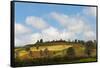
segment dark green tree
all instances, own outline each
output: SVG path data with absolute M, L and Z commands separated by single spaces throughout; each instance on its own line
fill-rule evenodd
M 25 50 L 28 51 L 30 50 L 30 47 L 26 47 Z
M 44 53 L 46 57 L 49 55 L 49 52 L 48 48 L 45 48 Z
M 43 56 L 43 52 L 44 51 L 40 50 L 40 55 Z
M 76 38 L 75 41 L 76 44 L 78 42 Z
M 79 40 L 76 42 L 83 44 L 84 45 L 85 44 L 84 40 Z
M 40 39 L 40 43 L 43 43 L 43 39 Z
M 94 47 L 94 43 L 91 41 L 87 41 L 85 47 L 85 52 L 88 56 L 89 58 L 91 55 L 91 51 Z
M 67 50 L 67 56 L 70 58 L 75 58 L 75 49 L 73 47 L 69 47 Z
M 36 43 L 39 43 L 39 41 L 38 39 Z
M 81 40 L 80 43 L 84 45 L 85 44 L 84 40 Z
M 98 41 L 94 40 L 94 45 L 95 49 L 97 46 L 97 42 Z
M 82 41 L 78 40 L 78 44 L 79 43 Z

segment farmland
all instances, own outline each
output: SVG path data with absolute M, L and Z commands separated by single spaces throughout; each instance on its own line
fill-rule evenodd
M 15 63 L 19 64 L 17 66 L 37 65 L 44 64 L 42 65 L 49 64 L 58 64 L 67 63 L 82 62 L 89 62 L 96 61 L 96 48 L 92 48 L 90 53 L 92 54 L 89 56 L 88 55 L 85 51 L 86 51 L 86 48 L 84 44 L 80 43 L 72 43 L 74 42 L 69 43 L 64 41 L 57 41 L 53 42 L 45 42 L 33 44 L 29 44 L 23 47 L 19 47 L 15 48 Z

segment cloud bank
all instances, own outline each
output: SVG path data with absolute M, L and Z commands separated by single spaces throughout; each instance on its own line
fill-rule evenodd
M 47 21 L 41 17 L 31 16 L 26 17 L 25 22 L 24 24 L 18 23 L 15 24 L 15 45 L 18 46 L 24 46 L 26 44 L 31 44 L 36 43 L 36 41 L 42 38 L 45 41 L 49 41 L 62 39 L 67 40 L 80 39 L 80 38 L 81 37 L 77 35 L 81 35 L 82 37 L 81 39 L 84 40 L 94 40 L 96 39 L 96 35 L 95 31 L 93 31 L 91 26 L 92 25 L 88 24 L 87 23 L 84 19 L 83 20 L 81 16 L 70 16 L 66 14 L 56 12 L 52 12 L 48 14 L 50 17 L 52 19 L 58 22 L 55 22 L 61 24 L 59 25 L 65 28 L 61 30 L 60 30 L 56 27 L 54 27 L 47 22 L 49 21 Z M 95 11 L 94 10 L 93 12 L 91 8 L 91 14 L 90 12 L 89 15 L 93 15 L 93 16 L 95 15 Z M 38 32 L 32 32 L 33 29 L 37 29 L 40 31 Z M 32 29 L 31 29 L 27 26 L 31 26 Z M 90 11 L 89 8 L 88 10 Z M 86 11 L 85 9 L 84 11 Z

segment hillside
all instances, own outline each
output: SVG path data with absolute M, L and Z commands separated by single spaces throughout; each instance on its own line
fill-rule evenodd
M 30 53 L 31 51 L 31 58 L 41 58 L 46 57 L 45 52 L 46 48 L 47 50 L 47 51 L 49 58 L 52 57 L 56 57 L 60 56 L 58 57 L 62 56 L 62 57 L 66 55 L 68 53 L 66 53 L 68 48 L 73 47 L 74 47 L 76 55 L 79 57 L 82 56 L 84 56 L 84 46 L 82 44 L 76 43 L 72 44 L 74 43 L 69 43 L 65 41 L 53 41 L 51 42 L 46 42 L 42 43 L 30 44 L 27 45 L 22 48 L 15 48 L 15 54 L 15 55 L 19 57 L 23 59 L 30 58 L 28 57 L 24 57 L 25 55 L 28 56 Z M 18 54 L 16 55 L 16 54 L 17 52 Z M 42 52 L 42 56 L 41 54 Z
M 88 44 L 89 46 L 88 50 L 85 42 L 85 44 L 77 42 L 78 43 L 74 42 L 58 41 L 51 41 L 49 42 L 37 42 L 34 44 L 28 44 L 22 47 L 15 47 L 15 55 L 14 53 L 15 57 L 15 63 L 20 66 L 21 64 L 21 66 L 30 64 L 34 65 L 37 64 L 35 65 L 40 64 L 46 64 L 51 63 L 49 64 L 58 63 L 65 63 L 80 62 L 85 62 L 92 61 L 96 61 L 96 49 L 94 45 L 93 42 L 91 45 L 91 43 Z M 90 45 L 92 46 L 92 44 L 93 44 L 93 47 L 89 47 L 91 46 Z M 88 52 L 85 51 L 89 50 L 88 51 Z M 88 54 L 89 52 L 89 56 Z

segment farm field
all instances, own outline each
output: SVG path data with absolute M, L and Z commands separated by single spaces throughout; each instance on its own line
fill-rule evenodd
M 25 46 L 27 47 L 23 47 L 15 48 L 15 62 L 20 66 L 24 66 L 29 64 L 30 65 L 39 65 L 43 64 L 41 65 L 50 64 L 61 64 L 65 63 L 63 64 L 70 63 L 89 62 L 97 61 L 96 56 L 96 49 L 92 49 L 91 52 L 91 57 L 87 57 L 89 56 L 85 53 L 85 49 L 86 49 L 84 45 L 79 43 L 75 44 L 77 43 L 71 44 L 73 43 L 67 44 L 65 42 L 63 43 L 59 43 L 57 42 L 56 44 L 48 45 L 46 42 L 45 44 L 43 43 L 44 44 L 43 46 L 41 42 L 41 46 L 35 46 L 40 44 L 32 45 L 29 47 Z M 70 52 L 72 53 L 70 53 L 67 51 L 70 49 L 73 48 Z M 74 53 L 73 51 L 74 49 Z

